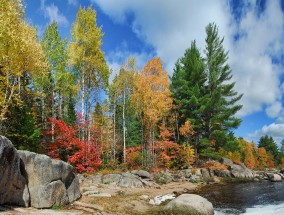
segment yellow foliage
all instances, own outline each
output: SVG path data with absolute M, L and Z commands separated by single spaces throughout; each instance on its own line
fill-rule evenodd
M 141 74 L 137 73 L 134 82 L 134 89 L 133 93 L 131 97 L 131 104 L 135 109 L 137 114 L 142 115 L 143 124 L 149 129 L 149 127 L 153 126 L 155 127 L 160 119 L 168 113 L 171 108 L 172 102 L 171 93 L 169 89 L 169 84 L 168 73 L 162 69 L 162 63 L 159 57 L 152 60 L 150 60 L 142 70 Z
M 21 79 L 28 73 L 30 77 L 37 76 L 40 72 L 44 72 L 46 68 L 46 65 L 41 45 L 37 40 L 36 29 L 28 25 L 24 20 L 24 10 L 22 0 L 0 0 L 0 77 L 0 123 L 4 118 L 5 114 L 10 104 L 13 102 L 22 103 L 20 96 L 21 92 Z

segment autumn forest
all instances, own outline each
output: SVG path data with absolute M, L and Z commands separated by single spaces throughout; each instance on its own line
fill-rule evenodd
M 235 116 L 242 107 L 241 102 L 242 94 L 235 91 L 231 68 L 228 64 L 229 53 L 223 46 L 224 38 L 218 33 L 218 26 L 214 23 L 209 23 L 206 27 L 205 47 L 197 47 L 196 42 L 191 40 L 191 46 L 187 48 L 183 56 L 177 56 L 178 59 L 173 69 L 173 75 L 169 77 L 168 72 L 164 70 L 162 61 L 159 57 L 149 60 L 139 72 L 135 58 L 130 56 L 111 81 L 110 74 L 115 71 L 110 70 L 101 47 L 103 42 L 103 29 L 97 25 L 96 12 L 91 7 L 79 9 L 70 33 L 70 41 L 61 37 L 55 22 L 47 26 L 42 37 L 38 36 L 36 29 L 25 20 L 25 11 L 21 0 L 0 0 L 0 134 L 9 138 L 17 148 L 45 154 L 68 162 L 74 166 L 78 172 L 91 172 L 102 169 L 131 168 L 159 169 L 170 168 L 182 168 L 204 160 L 213 160 L 226 157 L 237 163 L 243 162 L 250 168 L 259 169 L 284 166 L 284 140 L 279 148 L 271 136 L 262 136 L 257 144 L 234 135 L 234 130 L 240 125 L 241 119 Z

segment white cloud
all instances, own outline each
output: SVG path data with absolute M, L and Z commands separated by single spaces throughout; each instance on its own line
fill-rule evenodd
M 160 56 L 170 74 L 172 74 L 174 64 L 178 58 L 182 56 L 185 49 L 189 47 L 192 40 L 196 39 L 198 45 L 203 52 L 205 44 L 205 26 L 210 22 L 215 22 L 219 27 L 219 34 L 226 37 L 224 43 L 225 49 L 230 50 L 229 57 L 229 62 L 232 69 L 237 91 L 243 93 L 244 95 L 241 101 L 243 108 L 238 115 L 244 116 L 267 108 L 267 114 L 272 117 L 276 117 L 283 112 L 278 109 L 278 104 L 282 97 L 279 78 L 284 70 L 280 65 L 273 63 L 273 60 L 282 54 L 284 49 L 284 18 L 279 1 L 267 1 L 266 6 L 263 12 L 259 14 L 259 9 L 256 1 L 249 1 L 243 5 L 238 22 L 233 18 L 230 7 L 225 1 L 219 0 L 196 1 L 181 0 L 177 1 L 173 0 L 163 1 L 165 0 L 143 0 L 138 1 L 128 0 L 114 1 L 116 0 L 93 0 L 94 3 L 99 5 L 103 11 L 111 17 L 114 21 L 122 23 L 126 21 L 127 14 L 132 14 L 133 20 L 131 27 L 138 37 L 146 43 L 154 48 L 158 56 Z M 237 41 L 233 39 L 236 34 L 242 35 Z
M 252 138 L 259 140 L 260 137 L 265 135 L 272 136 L 274 140 L 275 140 L 277 144 L 281 144 L 280 143 L 284 138 L 284 124 L 278 123 L 271 123 L 273 124 L 265 125 L 262 128 L 262 129 L 256 131 L 252 134 L 250 134 L 248 135 L 249 139 Z
M 270 106 L 267 108 L 266 109 L 266 113 L 269 117 L 273 118 L 277 117 L 281 114 L 281 110 L 283 109 L 281 102 L 276 102 L 274 103 Z
M 59 25 L 67 26 L 68 25 L 68 21 L 66 17 L 60 12 L 57 6 L 53 3 L 49 5 L 47 5 L 45 4 L 45 0 L 41 0 L 41 9 L 43 12 L 45 17 L 49 19 L 49 22 L 51 22 L 55 21 Z

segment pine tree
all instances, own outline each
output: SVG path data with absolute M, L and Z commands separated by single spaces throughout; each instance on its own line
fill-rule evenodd
M 226 137 L 228 133 L 239 126 L 242 120 L 236 117 L 235 115 L 242 107 L 242 105 L 235 104 L 243 97 L 234 90 L 235 82 L 231 81 L 232 76 L 230 67 L 227 62 L 228 60 L 228 52 L 225 51 L 223 45 L 224 38 L 220 38 L 218 35 L 218 29 L 215 23 L 210 23 L 206 28 L 206 35 L 207 33 L 206 41 L 205 58 L 207 78 L 207 99 L 204 111 L 205 132 L 204 137 L 210 140 L 215 140 L 216 144 L 216 148 L 223 147 L 226 143 Z
M 258 148 L 262 148 L 261 147 L 265 148 L 267 153 L 271 153 L 271 154 L 276 162 L 276 163 L 280 163 L 279 153 L 276 142 L 274 140 L 271 136 L 265 135 L 266 136 L 262 136 L 259 141 Z
M 205 65 L 200 53 L 196 46 L 196 42 L 193 41 L 190 48 L 186 50 L 184 56 L 178 60 L 175 66 L 174 73 L 171 79 L 172 82 L 170 88 L 172 92 L 172 96 L 174 99 L 174 103 L 177 107 L 179 114 L 180 118 L 179 123 L 179 127 L 183 125 L 188 119 L 192 125 L 195 132 L 194 138 L 192 143 L 195 147 L 195 154 L 197 159 L 197 145 L 199 141 L 200 135 L 202 134 L 204 121 L 202 116 L 204 115 L 203 113 L 205 97 L 206 97 L 205 84 L 207 79 L 205 71 Z

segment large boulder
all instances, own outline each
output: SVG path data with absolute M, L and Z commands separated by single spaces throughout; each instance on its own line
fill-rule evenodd
M 73 167 L 65 162 L 59 160 L 55 160 L 45 155 L 37 154 L 32 152 L 19 150 L 18 153 L 23 162 L 24 163 L 28 178 L 28 185 L 30 193 L 31 199 L 31 206 L 38 208 L 46 208 L 51 207 L 56 204 L 57 205 L 62 205 L 76 200 L 81 196 L 79 186 L 79 181 L 77 177 L 73 172 Z
M 233 177 L 240 178 L 254 178 L 254 175 L 251 169 L 247 168 L 244 164 L 238 165 L 234 164 L 230 166 L 230 170 Z
M 205 215 L 213 215 L 214 211 L 212 203 L 210 202 L 206 199 L 198 195 L 192 194 L 182 194 L 167 204 L 164 209 L 172 214 L 186 214 Z
M 9 204 L 22 206 L 27 207 L 29 206 L 30 198 L 28 187 L 27 175 L 25 171 L 24 165 L 19 156 L 16 150 L 10 140 L 3 136 L 0 136 L 0 205 L 5 204 Z

